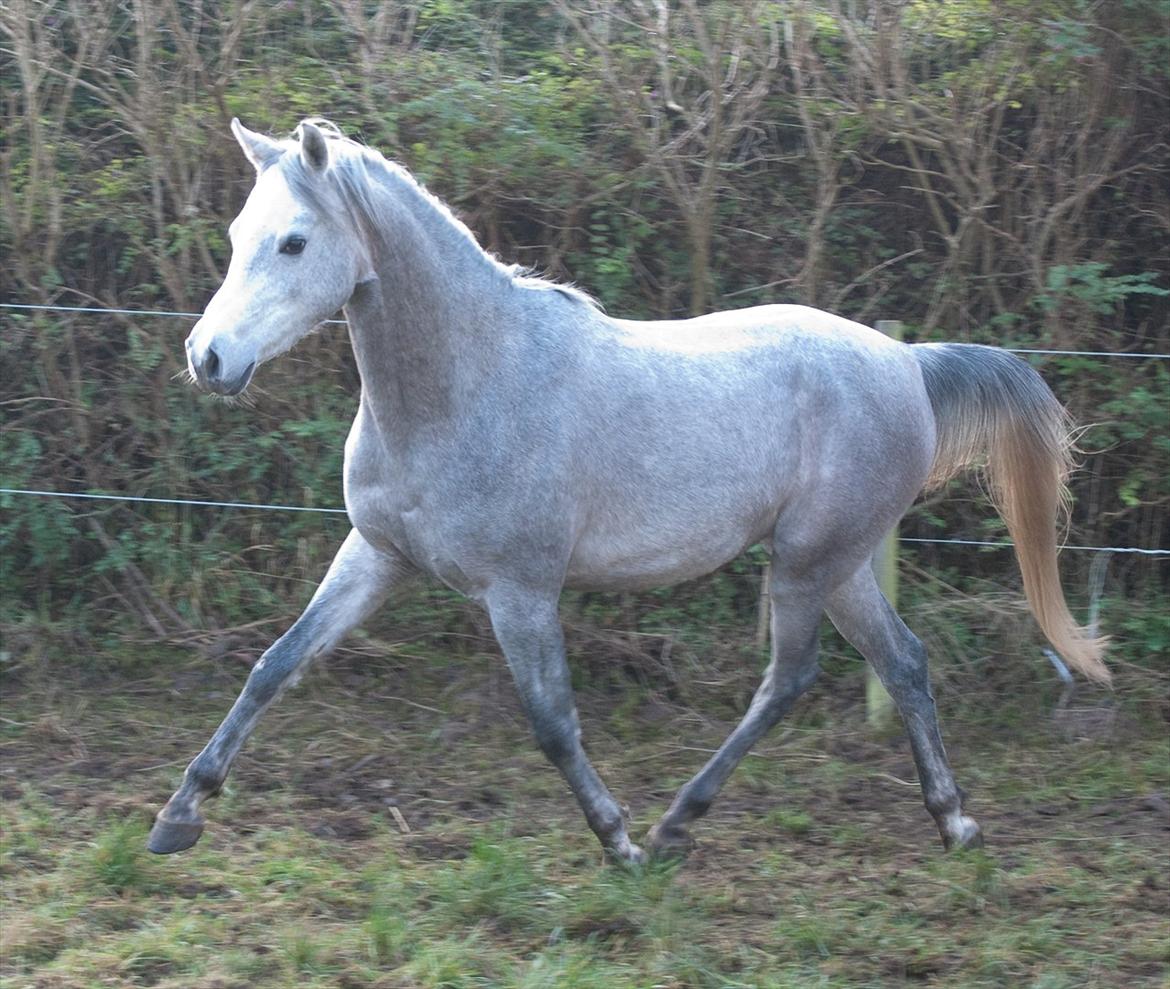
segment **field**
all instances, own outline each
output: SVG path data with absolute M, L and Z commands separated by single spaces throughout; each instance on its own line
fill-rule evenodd
M 240 759 L 225 794 L 205 807 L 209 828 L 195 850 L 160 859 L 143 851 L 148 824 L 241 686 L 259 639 L 244 635 L 216 650 L 116 644 L 78 656 L 69 642 L 13 633 L 6 640 L 3 713 L 3 951 L 0 986 L 51 989 L 98 986 L 229 987 L 752 987 L 923 986 L 1134 987 L 1170 985 L 1170 755 L 1164 703 L 1154 690 L 1093 694 L 1058 712 L 1053 689 L 1036 684 L 972 702 L 960 677 L 943 678 L 938 692 L 952 761 L 988 838 L 987 851 L 944 855 L 921 801 L 902 732 L 873 732 L 862 723 L 862 675 L 856 664 L 834 663 L 793 717 L 748 758 L 696 834 L 700 845 L 685 864 L 630 873 L 606 865 L 564 785 L 532 745 L 502 662 L 487 642 L 471 635 L 463 644 L 362 639 L 309 676 L 272 711 Z M 576 662 L 587 746 L 642 833 L 729 727 L 751 688 L 750 673 L 691 682 L 681 702 L 660 669 L 648 674 L 619 659 Z

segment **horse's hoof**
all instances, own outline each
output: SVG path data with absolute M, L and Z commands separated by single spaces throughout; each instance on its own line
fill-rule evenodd
M 172 854 L 192 847 L 198 840 L 205 826 L 201 818 L 190 821 L 173 820 L 166 817 L 161 811 L 157 816 L 147 841 L 147 847 L 150 852 L 157 854 Z
M 636 870 L 647 864 L 649 857 L 638 845 L 626 840 L 620 849 L 611 847 L 606 849 L 606 854 L 610 863 L 627 869 Z
M 953 830 L 949 830 L 942 835 L 944 846 L 947 851 L 958 849 L 978 849 L 984 847 L 984 841 L 982 832 L 976 821 L 968 817 L 960 817 Z
M 664 826 L 661 822 L 650 829 L 646 839 L 646 844 L 652 857 L 658 861 L 676 861 L 685 859 L 696 846 L 696 842 L 689 832 L 679 826 Z

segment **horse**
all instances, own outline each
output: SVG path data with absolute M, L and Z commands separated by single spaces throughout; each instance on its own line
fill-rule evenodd
M 845 318 L 799 305 L 768 305 L 678 320 L 640 321 L 612 318 L 584 292 L 502 262 L 481 248 L 467 227 L 403 168 L 316 117 L 304 120 L 287 140 L 270 138 L 231 121 L 233 134 L 256 171 L 255 184 L 229 229 L 233 255 L 223 281 L 185 341 L 188 371 L 202 389 L 228 397 L 243 392 L 256 371 L 339 310 L 344 311 L 361 381 L 359 406 L 344 448 L 344 500 L 352 528 L 303 614 L 258 660 L 236 701 L 156 818 L 147 847 L 163 855 L 193 846 L 204 828 L 199 805 L 221 789 L 233 761 L 267 708 L 414 573 L 436 578 L 484 607 L 540 749 L 564 777 L 606 853 L 619 864 L 685 854 L 693 844 L 688 826 L 705 813 L 739 761 L 813 683 L 823 614 L 872 666 L 893 699 L 908 732 L 925 802 L 946 848 L 981 845 L 980 825 L 966 813 L 941 738 L 923 647 L 881 593 L 870 565 L 874 550 L 922 491 L 985 459 L 993 499 L 1013 537 L 1027 599 L 1041 629 L 1068 665 L 1097 681 L 1108 682 L 1102 642 L 1074 623 L 1057 573 L 1057 522 L 1070 464 L 1070 417 L 1032 366 L 999 348 L 964 344 L 903 344 Z M 708 762 L 685 784 L 639 847 L 628 834 L 628 813 L 606 787 L 583 748 L 557 607 L 561 589 L 622 590 L 660 587 L 709 573 L 759 542 L 770 550 L 770 660 L 746 713 Z

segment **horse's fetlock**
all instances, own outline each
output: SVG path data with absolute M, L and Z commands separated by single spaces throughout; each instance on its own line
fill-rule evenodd
M 963 802 L 960 792 L 956 791 L 945 793 L 930 793 L 924 794 L 924 802 L 928 811 L 936 820 L 940 821 L 953 816 L 961 815 L 963 808 Z
M 589 822 L 591 829 L 602 839 L 603 843 L 608 843 L 616 838 L 620 840 L 627 832 L 627 816 L 623 813 L 621 808 L 615 804 L 613 807 L 608 807 L 595 811 L 589 815 Z
M 203 797 L 212 797 L 219 794 L 226 776 L 212 767 L 203 763 L 198 758 L 189 765 L 185 773 L 185 782 L 199 794 Z

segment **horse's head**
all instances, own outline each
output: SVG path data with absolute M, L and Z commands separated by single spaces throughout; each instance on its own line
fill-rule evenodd
M 188 368 L 202 387 L 225 396 L 241 393 L 259 365 L 284 352 L 346 303 L 358 283 L 370 275 L 365 248 L 338 196 L 332 174 L 337 145 L 313 122 L 303 121 L 292 140 L 276 141 L 249 130 L 233 119 L 232 132 L 257 172 L 256 182 L 242 210 L 229 227 L 232 255 L 227 275 L 186 340 Z

